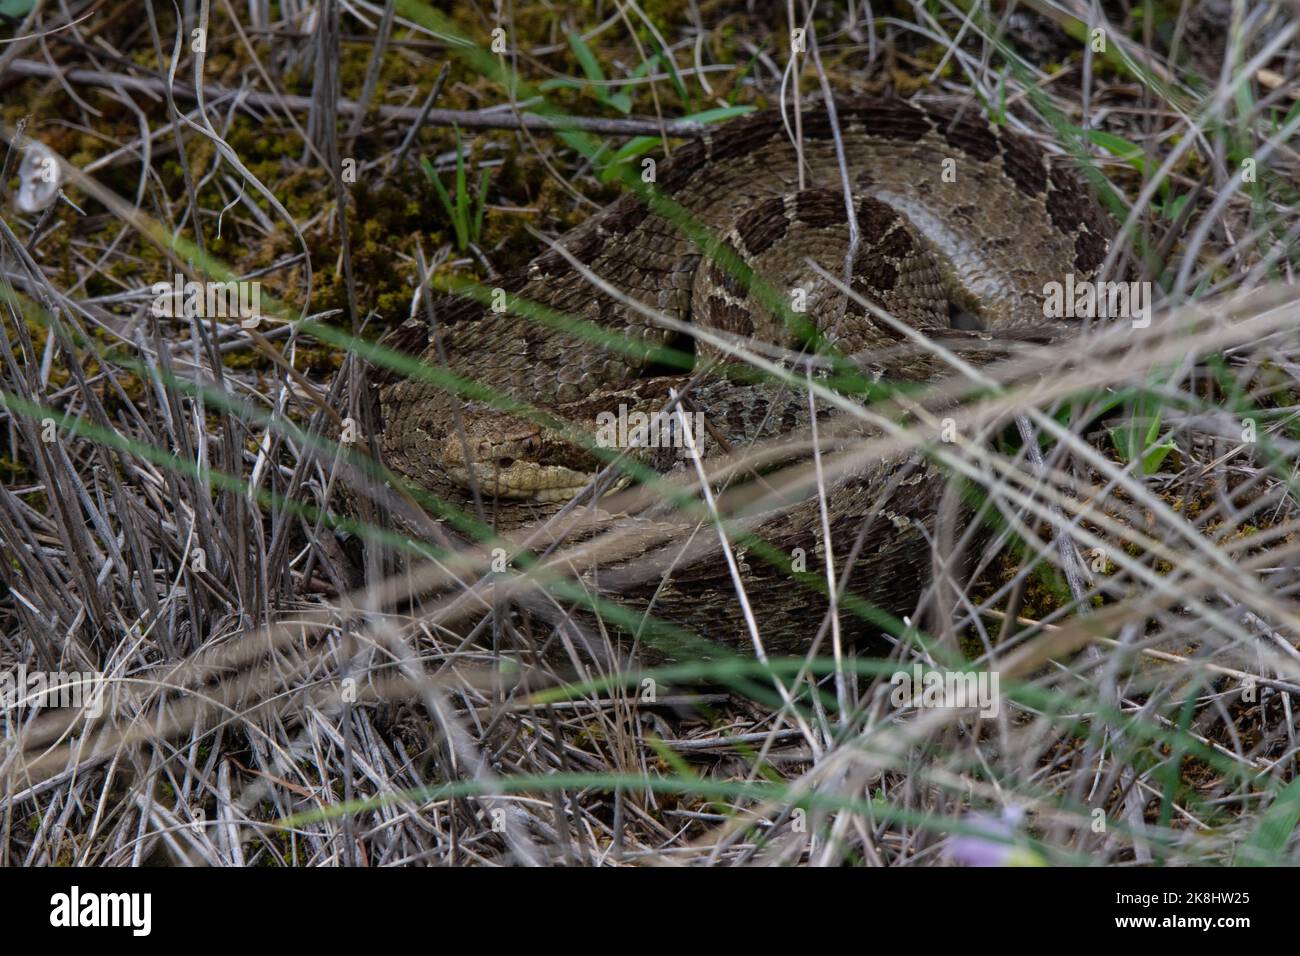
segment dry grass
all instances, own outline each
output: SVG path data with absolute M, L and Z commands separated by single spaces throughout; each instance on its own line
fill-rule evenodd
M 817 5 L 754 15 L 745 4 L 599 3 L 583 14 L 526 2 L 498 21 L 485 4 L 462 4 L 447 18 L 417 3 L 298 2 L 188 5 L 200 19 L 177 24 L 171 5 L 100 1 L 36 6 L 0 51 L 6 153 L 0 229 L 3 595 L 0 599 L 0 673 L 91 672 L 104 712 L 23 703 L 0 716 L 0 863 L 29 865 L 784 864 L 942 865 L 968 852 L 956 839 L 981 836 L 1025 862 L 1183 865 L 1297 861 L 1300 601 L 1295 464 L 1300 443 L 1300 298 L 1293 292 L 1300 168 L 1293 141 L 1300 117 L 1296 23 L 1272 3 L 1149 5 L 1150 17 L 1072 0 Z M 883 626 L 893 650 L 877 659 L 842 650 L 831 619 L 810 658 L 723 657 L 648 670 L 612 665 L 611 636 L 574 611 L 590 599 L 570 570 L 628 546 L 625 526 L 575 539 L 576 515 L 505 541 L 490 533 L 491 511 L 423 517 L 414 491 L 384 484 L 363 454 L 372 414 L 361 379 L 379 333 L 431 305 L 415 288 L 506 273 L 618 192 L 598 170 L 631 136 L 690 137 L 709 121 L 678 118 L 741 104 L 817 104 L 830 91 L 959 97 L 1087 167 L 1125 228 L 1110 268 L 1152 282 L 1157 308 L 1149 329 L 1118 323 L 994 366 L 964 367 L 899 410 L 816 389 L 875 434 L 846 453 L 811 456 L 772 479 L 827 481 L 876 457 L 922 448 L 982 496 L 986 537 L 941 521 L 935 555 L 977 550 L 969 571 L 942 559 L 910 623 Z M 154 316 L 152 285 L 174 275 L 260 281 L 266 323 Z M 999 714 L 891 705 L 891 674 L 917 664 L 998 674 Z M 63 196 L 41 212 L 16 205 L 24 136 L 43 141 L 58 158 Z M 467 145 L 466 203 L 485 205 L 482 228 L 453 223 L 419 161 L 453 181 L 459 141 Z M 633 494 L 702 496 L 701 533 L 731 533 L 688 472 Z M 491 548 L 508 544 L 536 558 L 499 574 Z M 394 511 L 425 528 L 419 544 L 388 528 Z M 809 28 L 809 56 L 790 57 L 790 26 Z M 360 443 L 338 442 L 346 418 L 360 423 Z M 507 53 L 489 51 L 493 28 L 506 30 Z M 988 837 L 988 818 L 1002 816 L 1007 838 Z M 937 442 L 949 416 L 960 439 Z

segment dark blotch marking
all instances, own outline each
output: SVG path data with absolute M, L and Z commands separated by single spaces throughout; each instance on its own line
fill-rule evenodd
M 881 295 L 892 291 L 898 279 L 898 271 L 893 265 L 878 255 L 873 250 L 865 255 L 860 255 L 855 265 L 854 276 L 851 288 L 864 298 L 879 304 Z
M 649 212 L 648 205 L 637 196 L 632 194 L 625 194 L 616 201 L 609 209 L 606 215 L 606 227 L 613 234 L 627 234 L 631 232 L 644 221 Z
M 1073 176 L 1062 169 L 1052 169 L 1052 189 L 1048 190 L 1048 216 L 1052 217 L 1052 225 L 1068 235 L 1078 232 L 1080 226 L 1086 225 L 1099 235 L 1106 233 L 1101 227 L 1099 210 Z
M 879 254 L 896 259 L 901 259 L 909 255 L 915 247 L 914 242 L 906 229 L 900 225 L 887 233 L 883 240 L 877 245 L 876 250 Z
M 801 129 L 804 138 L 810 140 L 827 140 L 833 138 L 833 131 L 828 114 L 824 108 L 803 113 Z
M 748 267 L 731 242 L 724 242 L 719 254 L 722 262 L 710 260 L 706 267 L 709 271 L 708 277 L 715 286 L 725 290 L 737 299 L 742 298 L 748 293 L 749 275 Z
M 679 191 L 707 161 L 709 152 L 706 144 L 700 141 L 693 141 L 678 149 L 667 162 L 660 164 L 656 186 L 660 191 L 670 196 Z
M 1077 233 L 1075 240 L 1075 266 L 1082 272 L 1088 274 L 1094 273 L 1104 261 L 1107 255 L 1108 243 L 1103 237 L 1091 231 Z
M 741 306 L 730 303 L 715 294 L 707 301 L 708 325 L 719 330 L 743 336 L 751 336 L 754 332 L 754 322 L 750 311 Z
M 912 142 L 919 140 L 931 131 L 931 122 L 921 110 L 902 101 L 882 103 L 852 103 L 841 109 L 839 114 L 842 125 L 851 121 L 858 123 L 870 136 Z
M 1059 230 L 1068 234 L 1072 233 L 1084 218 L 1086 213 L 1087 201 L 1074 179 L 1062 170 L 1058 168 L 1052 170 L 1050 176 L 1052 187 L 1047 196 L 1046 207 L 1052 222 Z
M 434 310 L 438 323 L 444 327 L 458 325 L 478 318 L 484 313 L 485 305 L 469 297 L 449 296 L 435 301 Z M 498 287 L 505 288 L 508 294 L 512 291 L 504 282 Z M 418 316 L 422 319 L 426 316 L 422 309 Z
M 419 357 L 430 345 L 430 328 L 423 320 L 423 311 L 420 319 L 408 320 L 390 331 L 379 340 L 380 345 L 413 358 Z M 373 385 L 382 386 L 403 380 L 405 376 L 401 371 L 381 366 L 371 366 L 370 379 Z
M 570 255 L 584 266 L 590 265 L 609 242 L 611 237 L 607 221 L 603 219 L 598 223 L 594 221 L 589 227 L 580 229 L 564 237 L 561 242 Z M 558 249 L 552 248 L 535 260 L 534 265 L 543 275 L 556 276 L 572 271 L 572 264 Z
M 759 149 L 770 140 L 779 128 L 779 121 L 769 113 L 753 113 L 737 119 L 727 124 L 722 135 L 714 134 L 710 146 L 710 157 L 716 162 L 747 156 Z M 675 154 L 673 162 L 678 159 Z
M 824 189 L 808 189 L 795 194 L 795 219 L 815 228 L 831 227 L 847 222 L 843 194 Z
M 864 241 L 875 242 L 886 234 L 899 218 L 895 210 L 886 204 L 872 197 L 864 197 L 859 200 L 857 215 L 860 234 Z
M 785 214 L 784 202 L 781 197 L 773 197 L 758 204 L 745 213 L 737 222 L 735 228 L 746 249 L 753 255 L 759 255 L 785 236 L 789 226 L 789 222 Z
M 565 246 L 572 257 L 585 266 L 591 264 L 605 247 L 611 237 L 610 233 L 604 228 L 605 223 L 601 223 L 599 227 L 583 230 L 570 241 L 565 241 Z
M 860 251 L 854 265 L 854 275 L 850 287 L 861 298 L 879 307 L 886 308 L 881 296 L 892 290 L 898 278 L 898 271 L 873 250 Z M 846 312 L 852 315 L 863 317 L 890 339 L 901 340 L 904 335 L 887 323 L 881 321 L 860 303 L 851 298 L 846 303 Z
M 949 145 L 981 161 L 988 161 L 998 154 L 998 137 L 983 119 L 967 113 L 954 122 L 952 117 L 933 110 L 929 115 L 936 129 Z
M 1047 187 L 1047 175 L 1041 152 L 1037 146 L 1020 137 L 1002 133 L 1001 144 L 1004 171 L 1020 192 L 1031 197 L 1039 196 Z
M 1083 274 L 1091 276 L 1106 258 L 1110 232 L 1099 208 L 1073 175 L 1061 167 L 1054 167 L 1050 173 L 1051 189 L 1047 192 L 1046 207 L 1053 225 L 1066 234 L 1075 236 L 1075 267 Z

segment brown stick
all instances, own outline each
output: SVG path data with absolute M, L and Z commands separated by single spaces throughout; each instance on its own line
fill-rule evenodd
M 658 135 L 665 130 L 670 136 L 699 137 L 707 128 L 705 124 L 684 120 L 670 120 L 661 125 L 658 120 L 636 118 L 614 119 L 565 116 L 544 116 L 528 113 L 517 116 L 507 111 L 472 111 L 445 109 L 430 109 L 424 117 L 425 123 L 446 126 L 454 124 L 467 129 L 526 129 L 540 131 L 572 129 L 612 136 Z M 157 78 L 142 78 L 82 69 L 61 70 L 46 63 L 25 59 L 18 59 L 9 64 L 7 72 L 21 76 L 51 78 L 60 75 L 68 82 L 87 86 L 114 87 L 157 95 L 165 93 L 165 82 Z M 280 107 L 306 113 L 311 107 L 312 98 L 298 95 L 250 92 L 241 94 L 244 103 L 266 109 Z M 401 106 L 380 106 L 372 108 L 381 118 L 408 122 L 421 118 L 421 108 Z M 209 100 L 241 96 L 240 91 L 206 84 L 202 94 Z M 177 99 L 196 100 L 194 87 L 178 77 L 172 93 Z M 358 103 L 341 99 L 336 106 L 339 113 L 353 115 L 361 111 Z

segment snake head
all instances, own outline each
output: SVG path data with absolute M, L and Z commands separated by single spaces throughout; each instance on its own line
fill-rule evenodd
M 481 493 L 497 497 L 544 502 L 566 501 L 574 497 L 593 478 L 593 473 L 574 469 L 553 461 L 551 444 L 545 440 L 542 428 L 536 424 L 502 412 L 483 410 L 467 410 L 462 417 L 465 443 L 461 442 L 460 429 L 452 426 L 443 444 L 442 465 L 446 476 L 469 491 L 476 483 Z

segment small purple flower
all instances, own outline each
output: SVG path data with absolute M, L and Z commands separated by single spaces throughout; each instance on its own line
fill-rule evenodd
M 1024 812 L 1018 807 L 1007 807 L 1000 818 L 983 813 L 968 814 L 962 821 L 965 826 L 979 829 L 980 833 L 964 833 L 951 838 L 947 851 L 949 858 L 957 864 L 974 867 L 1039 866 L 1046 862 L 1035 852 L 1014 842 Z

